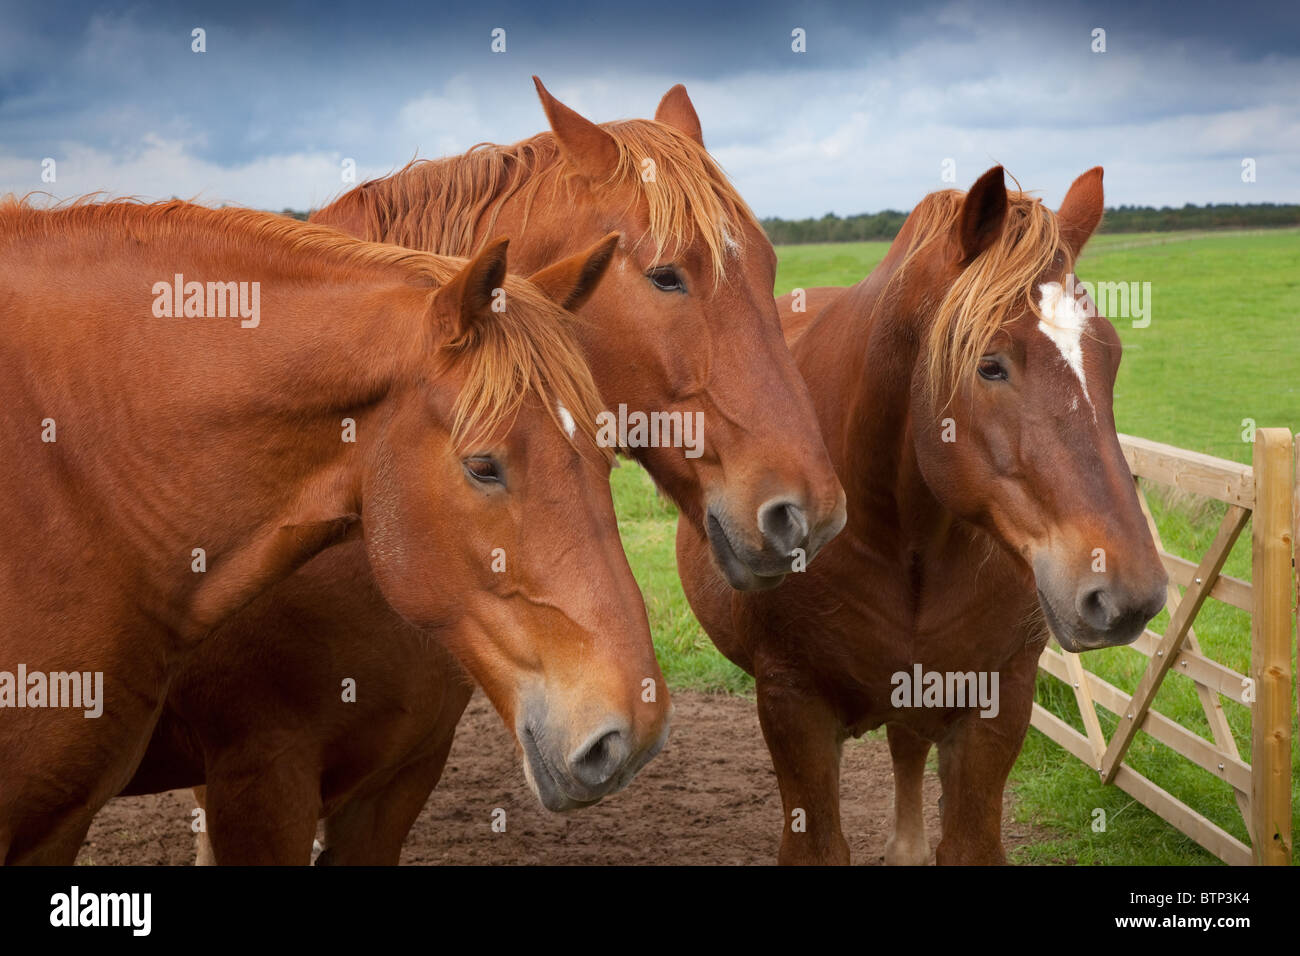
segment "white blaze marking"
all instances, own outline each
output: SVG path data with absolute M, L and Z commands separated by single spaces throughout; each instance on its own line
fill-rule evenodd
M 1083 389 L 1084 396 L 1091 408 L 1092 402 L 1088 393 L 1083 362 L 1082 338 L 1087 326 L 1087 313 L 1077 300 L 1066 294 L 1059 282 L 1041 284 L 1039 308 L 1042 318 L 1037 327 L 1056 345 L 1066 362 L 1076 375 Z
M 561 403 L 557 403 L 557 409 L 560 420 L 566 433 L 571 440 L 574 437 L 576 426 L 575 422 L 571 414 L 565 406 Z
M 721 230 L 721 236 L 723 240 L 724 247 L 729 253 L 734 254 L 739 250 L 739 243 L 730 233 L 725 227 Z

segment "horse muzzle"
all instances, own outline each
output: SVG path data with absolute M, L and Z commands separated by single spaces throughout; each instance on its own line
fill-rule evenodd
M 757 510 L 753 535 L 744 534 L 726 508 L 717 502 L 706 509 L 705 528 L 715 563 L 730 586 L 737 590 L 764 590 L 779 585 L 787 574 L 803 568 L 845 526 L 846 514 L 842 491 L 838 506 L 818 519 L 798 497 L 780 496 L 766 500 Z M 747 542 L 746 537 L 757 537 L 757 545 Z
M 594 729 L 579 736 L 577 745 L 565 745 L 570 734 L 548 722 L 539 714 L 529 714 L 526 707 L 524 719 L 519 722 L 516 732 L 522 751 L 525 777 L 538 800 L 549 811 L 562 812 L 589 806 L 627 786 L 635 776 L 665 745 L 669 731 L 669 720 L 665 719 L 656 737 L 648 741 L 639 740 L 625 718 L 614 716 L 600 722 Z
M 1129 580 L 1117 575 L 1090 575 L 1081 583 L 1061 579 L 1053 575 L 1046 562 L 1036 562 L 1037 595 L 1049 627 L 1062 648 L 1073 653 L 1130 644 L 1140 636 L 1146 625 L 1165 606 L 1167 578 L 1162 568 L 1157 574 L 1144 575 L 1145 580 Z

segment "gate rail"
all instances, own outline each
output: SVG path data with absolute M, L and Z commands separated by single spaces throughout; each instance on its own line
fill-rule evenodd
M 1300 538 L 1300 483 L 1292 484 L 1293 437 L 1288 429 L 1257 429 L 1251 467 L 1136 437 L 1120 435 L 1121 445 L 1134 476 L 1227 503 L 1228 507 L 1211 546 L 1197 563 L 1166 552 L 1141 487 L 1138 496 L 1170 580 L 1167 603 L 1170 618 L 1163 635 L 1147 629 L 1132 646 L 1151 659 L 1132 696 L 1085 669 L 1078 655 L 1060 650 L 1053 641 L 1040 658 L 1040 669 L 1072 686 L 1085 728 L 1084 734 L 1036 702 L 1031 724 L 1098 772 L 1103 783 L 1116 785 L 1228 864 L 1287 865 L 1291 858 L 1292 621 L 1296 619 L 1293 589 L 1295 541 Z M 1243 842 L 1123 762 L 1139 729 L 1232 786 L 1251 842 Z M 1203 655 L 1192 624 L 1209 597 L 1251 613 L 1252 652 L 1249 678 Z M 1213 738 L 1212 742 L 1152 709 L 1156 692 L 1171 671 L 1193 680 Z M 1242 759 L 1222 707 L 1221 694 L 1243 704 L 1251 711 L 1251 750 L 1248 763 Z M 1229 553 L 1249 520 L 1252 528 L 1252 574 L 1249 582 L 1221 574 Z M 1105 737 L 1095 707 L 1099 705 L 1120 719 L 1109 741 Z M 1300 447 L 1296 447 L 1296 472 L 1300 475 Z

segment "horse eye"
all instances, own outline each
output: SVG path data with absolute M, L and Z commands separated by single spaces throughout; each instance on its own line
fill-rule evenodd
M 685 288 L 680 276 L 672 266 L 653 269 L 646 274 L 655 286 L 662 291 L 669 292 L 684 292 Z
M 485 457 L 476 457 L 467 459 L 463 463 L 464 469 L 471 479 L 482 484 L 503 484 L 502 478 L 499 467 L 493 459 Z
M 1009 378 L 1007 372 L 1001 362 L 996 359 L 988 358 L 982 358 L 978 365 L 978 372 L 981 378 L 990 381 L 1005 381 Z

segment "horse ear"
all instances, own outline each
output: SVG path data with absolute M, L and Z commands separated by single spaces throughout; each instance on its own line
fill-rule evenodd
M 672 127 L 687 135 L 703 146 L 702 130 L 698 116 L 683 84 L 676 84 L 664 95 L 659 104 L 654 117 L 656 121 Z
M 621 236 L 616 232 L 608 235 L 585 251 L 550 265 L 531 275 L 528 279 L 553 301 L 564 309 L 571 311 L 578 309 L 592 294 L 607 270 Z
M 1073 257 L 1077 257 L 1100 222 L 1104 212 L 1103 167 L 1097 166 L 1080 175 L 1072 184 L 1057 214 L 1059 230 Z
M 442 331 L 448 338 L 454 338 L 468 331 L 478 324 L 490 318 L 494 301 L 504 287 L 506 278 L 508 238 L 502 237 L 490 241 L 447 283 L 438 290 L 435 297 L 435 309 L 445 308 L 450 317 Z
M 1001 235 L 1008 204 L 1003 168 L 999 165 L 990 169 L 979 178 L 966 195 L 960 214 L 959 231 L 963 254 L 963 261 L 968 263 L 991 245 Z
M 590 180 L 602 180 L 610 176 L 620 160 L 618 146 L 610 134 L 554 98 L 537 77 L 533 79 L 549 123 L 566 161 Z

